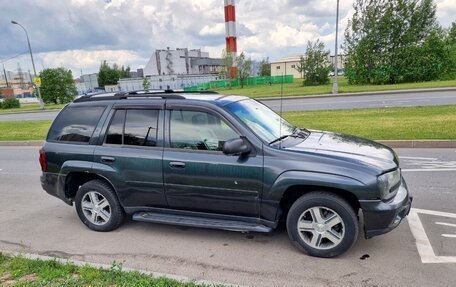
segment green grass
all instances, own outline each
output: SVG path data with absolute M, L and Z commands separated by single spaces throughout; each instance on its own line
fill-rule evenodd
M 435 106 L 369 109 L 335 110 L 287 112 L 283 116 L 292 123 L 301 127 L 339 132 L 355 135 L 377 140 L 383 140 L 402 139 L 406 140 L 421 139 L 442 139 L 447 140 L 449 139 L 456 140 L 456 105 L 449 106 Z M 41 121 L 0 122 L 0 141 L 15 140 L 43 140 L 52 121 L 43 120 Z
M 12 121 L 0 122 L 0 141 L 10 141 L 33 140 L 43 140 L 45 137 L 52 121 L 48 120 L 40 120 L 36 121 Z
M 409 83 L 389 85 L 349 85 L 347 79 L 344 77 L 339 77 L 339 93 L 362 92 L 368 92 L 392 90 L 429 88 L 448 87 L 456 87 L 456 80 L 423 82 L 415 83 Z M 227 89 L 229 88 L 218 89 L 217 91 L 221 93 L 237 94 L 257 98 L 262 98 L 280 96 L 281 86 L 280 84 L 273 84 L 272 86 L 266 85 L 246 86 L 242 89 L 238 88 Z M 317 86 L 302 86 L 302 79 L 295 79 L 293 83 L 285 84 L 283 86 L 283 96 L 296 96 L 305 95 L 328 94 L 332 93 L 332 81 L 330 84 Z
M 122 265 L 117 263 L 113 263 L 112 267 L 108 270 L 87 266 L 79 267 L 69 263 L 60 263 L 54 260 L 33 260 L 20 257 L 13 257 L 0 253 L 0 286 L 93 286 L 123 286 L 178 287 L 184 286 L 189 287 L 198 286 L 192 283 L 184 283 L 165 278 L 156 278 L 137 272 L 126 272 L 122 271 Z
M 390 140 L 394 139 L 403 140 L 430 139 L 447 139 L 456 140 L 456 105 L 451 106 L 402 107 L 398 108 L 362 109 L 295 112 L 284 113 L 284 117 L 289 121 L 297 126 L 315 129 L 333 131 L 355 135 L 377 140 Z
M 21 107 L 19 108 L 8 109 L 0 110 L 0 114 L 5 113 L 17 112 L 32 111 L 38 111 L 41 109 L 40 108 L 39 104 L 31 103 L 27 104 L 21 104 Z M 63 108 L 66 104 L 46 104 L 45 107 L 46 110 L 59 110 Z

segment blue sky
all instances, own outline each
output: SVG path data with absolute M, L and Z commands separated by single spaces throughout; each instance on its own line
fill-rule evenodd
M 123 65 L 130 65 L 133 69 L 143 67 L 155 49 L 166 48 L 201 48 L 214 57 L 219 57 L 225 44 L 224 29 L 223 0 L 25 0 L 0 0 L 0 60 L 8 70 L 17 70 L 18 61 L 23 70 L 31 70 L 31 65 L 27 53 L 10 60 L 4 60 L 28 51 L 24 33 L 18 26 L 9 23 L 13 19 L 25 26 L 28 30 L 34 52 L 37 69 L 62 66 L 72 69 L 75 77 L 82 73 L 96 72 L 103 59 Z M 238 49 L 255 59 L 260 59 L 267 56 L 272 60 L 292 54 L 304 52 L 307 41 L 319 38 L 333 51 L 334 43 L 336 0 L 236 0 Z M 456 0 L 436 0 L 438 21 L 445 27 L 455 20 L 456 8 Z M 340 0 L 340 42 L 348 19 L 352 13 L 352 0 Z

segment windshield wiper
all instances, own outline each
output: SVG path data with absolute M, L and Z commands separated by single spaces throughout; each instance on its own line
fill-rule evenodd
M 269 141 L 269 145 L 270 145 L 277 142 L 282 140 L 292 135 L 285 135 L 283 136 L 282 136 L 270 142 Z

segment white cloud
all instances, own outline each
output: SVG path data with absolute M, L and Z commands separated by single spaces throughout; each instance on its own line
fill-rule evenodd
M 85 72 L 93 72 L 97 70 L 101 60 L 105 59 L 123 65 L 130 65 L 133 69 L 144 65 L 154 50 L 169 47 L 201 48 L 209 52 L 214 57 L 219 57 L 225 43 L 223 1 L 219 0 L 82 0 L 61 1 L 43 0 L 39 1 L 16 0 L 12 1 L 0 1 L 0 19 L 7 19 L 0 22 L 0 60 L 25 51 L 27 47 L 24 35 L 20 28 L 9 23 L 12 18 L 27 27 L 37 61 L 37 68 L 42 69 L 41 61 L 46 67 L 63 66 L 73 69 L 75 74 L 79 74 L 81 68 Z M 336 0 L 236 0 L 236 11 L 239 52 L 243 51 L 250 56 L 257 59 L 268 56 L 272 59 L 304 51 L 308 41 L 320 38 L 326 45 L 328 49 L 334 50 Z M 456 10 L 456 0 L 436 0 L 438 19 L 445 27 L 455 20 Z M 344 31 L 352 12 L 352 1 L 340 1 L 339 41 L 342 43 Z M 25 55 L 5 63 L 8 69 L 16 70 L 19 61 L 25 70 L 29 68 L 29 58 Z

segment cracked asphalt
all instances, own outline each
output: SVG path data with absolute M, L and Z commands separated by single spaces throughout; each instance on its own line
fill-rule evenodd
M 108 233 L 99 233 L 88 230 L 79 220 L 74 208 L 47 194 L 40 187 L 39 178 L 38 147 L 0 147 L 0 250 L 23 252 L 98 263 L 110 264 L 114 261 L 121 262 L 127 267 L 183 276 L 196 280 L 209 280 L 249 286 L 454 286 L 456 279 L 456 263 L 422 263 L 409 223 L 405 221 L 395 230 L 385 235 L 366 240 L 361 237 L 353 248 L 342 256 L 332 259 L 313 258 L 300 253 L 290 242 L 283 226 L 269 234 L 234 232 L 180 227 L 138 222 L 127 220 L 118 230 Z M 397 149 L 408 185 L 415 195 L 414 208 L 456 213 L 456 170 L 453 166 L 456 162 L 456 149 Z M 437 226 L 434 221 L 456 222 L 445 218 L 433 219 L 431 215 L 422 216 L 426 232 L 436 255 L 456 256 L 456 251 L 451 248 L 456 238 L 443 238 L 440 233 L 452 233 L 451 226 Z M 447 171 L 431 171 L 442 167 Z

